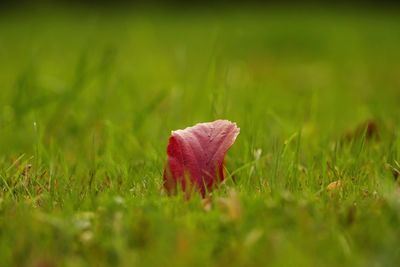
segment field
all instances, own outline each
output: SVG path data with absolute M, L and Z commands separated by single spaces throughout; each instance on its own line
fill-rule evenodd
M 397 266 L 400 261 L 400 188 L 396 178 L 400 172 L 400 19 L 396 10 L 364 9 L 341 9 L 252 8 L 107 10 L 108 9 L 65 8 L 49 8 L 3 12 L 0 18 L 0 266 Z M 222 118 L 237 122 L 242 131 L 226 157 L 227 180 L 204 201 L 197 194 L 187 201 L 181 194 L 170 198 L 162 191 L 162 180 L 168 138 L 172 130 Z

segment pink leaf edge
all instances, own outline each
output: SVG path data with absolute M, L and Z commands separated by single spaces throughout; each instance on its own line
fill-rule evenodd
M 207 192 L 211 192 L 214 187 L 224 180 L 224 158 L 227 151 L 232 146 L 240 132 L 240 128 L 234 123 L 227 120 L 217 120 L 212 122 L 200 123 L 182 130 L 172 131 L 167 148 L 167 153 L 168 159 L 164 171 L 164 188 L 170 194 L 176 193 L 178 185 L 186 193 L 190 192 L 193 188 L 199 191 L 203 198 Z

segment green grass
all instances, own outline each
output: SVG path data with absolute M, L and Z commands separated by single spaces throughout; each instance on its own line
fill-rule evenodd
M 0 266 L 351 266 L 396 266 L 400 261 L 400 193 L 392 172 L 400 167 L 400 33 L 400 18 L 396 12 L 373 10 L 339 12 L 323 10 L 269 9 L 256 10 L 244 9 L 186 11 L 99 11 L 54 9 L 7 13 L 0 15 Z M 211 209 L 207 212 L 198 196 L 187 202 L 180 197 L 167 197 L 162 191 L 162 174 L 169 131 L 224 117 L 238 123 L 241 133 L 227 156 L 227 170 L 234 175 L 213 193 Z M 345 134 L 371 118 L 378 124 L 379 141 L 358 136 L 351 142 L 342 141 Z M 336 180 L 342 181 L 342 188 L 327 193 L 326 186 Z

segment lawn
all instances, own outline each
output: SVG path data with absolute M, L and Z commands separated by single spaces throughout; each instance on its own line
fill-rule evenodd
M 0 19 L 0 266 L 396 266 L 400 261 L 400 188 L 396 178 L 400 172 L 400 18 L 396 10 L 366 9 L 278 8 L 154 9 L 92 9 L 71 7 L 2 11 Z M 236 122 L 242 131 L 226 157 L 227 179 L 204 201 L 198 194 L 187 200 L 181 195 L 169 197 L 162 189 L 167 144 L 171 131 L 222 118 Z

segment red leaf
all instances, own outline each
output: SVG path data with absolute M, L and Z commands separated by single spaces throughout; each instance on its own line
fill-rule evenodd
M 216 185 L 224 179 L 224 172 L 223 167 L 225 154 L 234 142 L 240 131 L 236 124 L 226 120 L 217 120 L 217 121 L 205 123 L 200 123 L 182 130 L 173 131 L 169 139 L 169 143 L 167 149 L 168 160 L 164 172 L 164 187 L 170 195 L 175 193 L 179 184 L 183 191 L 188 193 L 193 187 L 199 191 L 203 197 Z

